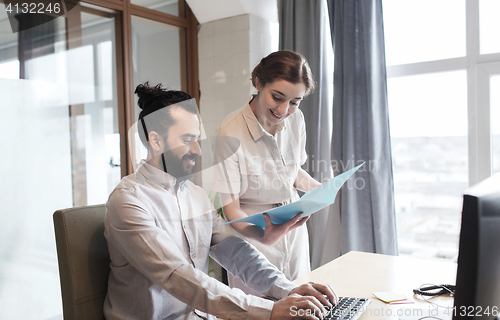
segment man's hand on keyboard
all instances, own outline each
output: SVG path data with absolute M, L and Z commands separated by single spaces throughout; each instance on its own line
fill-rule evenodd
M 312 282 L 309 282 L 294 289 L 290 292 L 289 296 L 275 303 L 271 315 L 271 320 L 280 319 L 304 319 L 311 320 L 322 319 L 327 310 L 323 306 L 333 307 L 331 301 L 335 304 L 338 302 L 338 298 L 334 291 L 330 286 Z
M 292 290 L 291 290 L 290 294 L 295 293 L 305 296 L 305 295 L 309 296 L 313 296 L 317 298 L 322 304 L 330 307 L 334 304 L 338 304 L 338 298 L 335 292 L 330 285 L 326 285 L 313 282 L 309 282 L 302 285 Z M 329 298 L 329 302 L 325 297 L 325 294 Z
M 323 306 L 319 300 L 312 296 L 304 296 L 294 293 L 274 303 L 271 315 L 270 320 L 297 319 L 313 320 L 322 319 L 327 310 Z

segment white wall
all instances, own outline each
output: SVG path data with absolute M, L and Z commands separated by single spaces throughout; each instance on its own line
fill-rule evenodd
M 198 35 L 200 95 L 200 108 L 203 124 L 207 137 L 211 142 L 215 135 L 216 129 L 220 123 L 229 113 L 242 107 L 249 101 L 252 93 L 252 85 L 250 79 L 251 72 L 261 59 L 277 49 L 277 36 L 278 26 L 277 22 L 267 20 L 251 14 L 245 14 L 201 24 Z M 211 170 L 204 170 L 203 175 L 203 185 L 206 190 L 210 191 L 211 175 Z M 212 159 L 204 152 L 205 156 L 202 160 L 204 167 L 209 167 Z

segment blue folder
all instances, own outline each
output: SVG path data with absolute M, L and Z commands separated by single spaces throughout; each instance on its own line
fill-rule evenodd
M 227 224 L 238 222 L 245 222 L 255 224 L 265 230 L 265 220 L 263 214 L 266 213 L 270 216 L 272 224 L 281 224 L 295 217 L 298 213 L 303 212 L 302 217 L 306 217 L 320 210 L 321 209 L 334 203 L 337 193 L 342 186 L 364 163 L 363 163 L 354 168 L 347 171 L 325 182 L 319 186 L 303 195 L 298 201 L 282 206 L 278 207 L 253 215 L 226 223 Z

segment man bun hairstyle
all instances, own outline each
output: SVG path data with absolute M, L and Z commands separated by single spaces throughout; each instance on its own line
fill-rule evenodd
M 259 64 L 253 69 L 251 76 L 252 83 L 254 87 L 257 87 L 257 78 L 262 87 L 277 80 L 284 80 L 294 84 L 303 83 L 306 88 L 305 96 L 314 91 L 315 83 L 309 64 L 304 56 L 296 52 L 285 50 L 281 50 L 270 54 L 261 60 Z
M 150 85 L 148 81 L 143 84 L 139 84 L 136 88 L 134 92 L 138 97 L 138 107 L 142 110 L 139 115 L 138 132 L 142 143 L 148 149 L 149 132 L 154 131 L 166 138 L 169 127 L 176 123 L 171 114 L 171 108 L 165 108 L 169 106 L 175 105 L 193 114 L 197 114 L 198 110 L 195 103 L 177 104 L 181 102 L 192 99 L 190 95 L 182 91 L 170 90 L 163 87 L 161 83 L 154 86 Z M 154 112 L 156 114 L 148 117 L 146 117 Z

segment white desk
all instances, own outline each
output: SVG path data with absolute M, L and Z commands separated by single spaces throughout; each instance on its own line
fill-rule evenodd
M 420 309 L 429 312 L 434 309 L 432 305 L 424 301 L 417 300 L 413 295 L 412 290 L 426 283 L 435 284 L 456 284 L 456 270 L 457 266 L 455 263 L 384 255 L 358 252 L 353 251 L 346 254 L 294 281 L 297 285 L 311 281 L 330 284 L 339 296 L 348 297 L 369 298 L 373 300 L 359 320 L 376 319 L 399 319 L 398 313 L 410 312 L 406 310 L 412 308 Z M 375 298 L 371 293 L 383 291 L 400 293 L 415 301 L 415 304 L 389 305 Z M 453 298 L 446 296 L 431 299 L 434 303 L 445 306 L 453 307 Z

